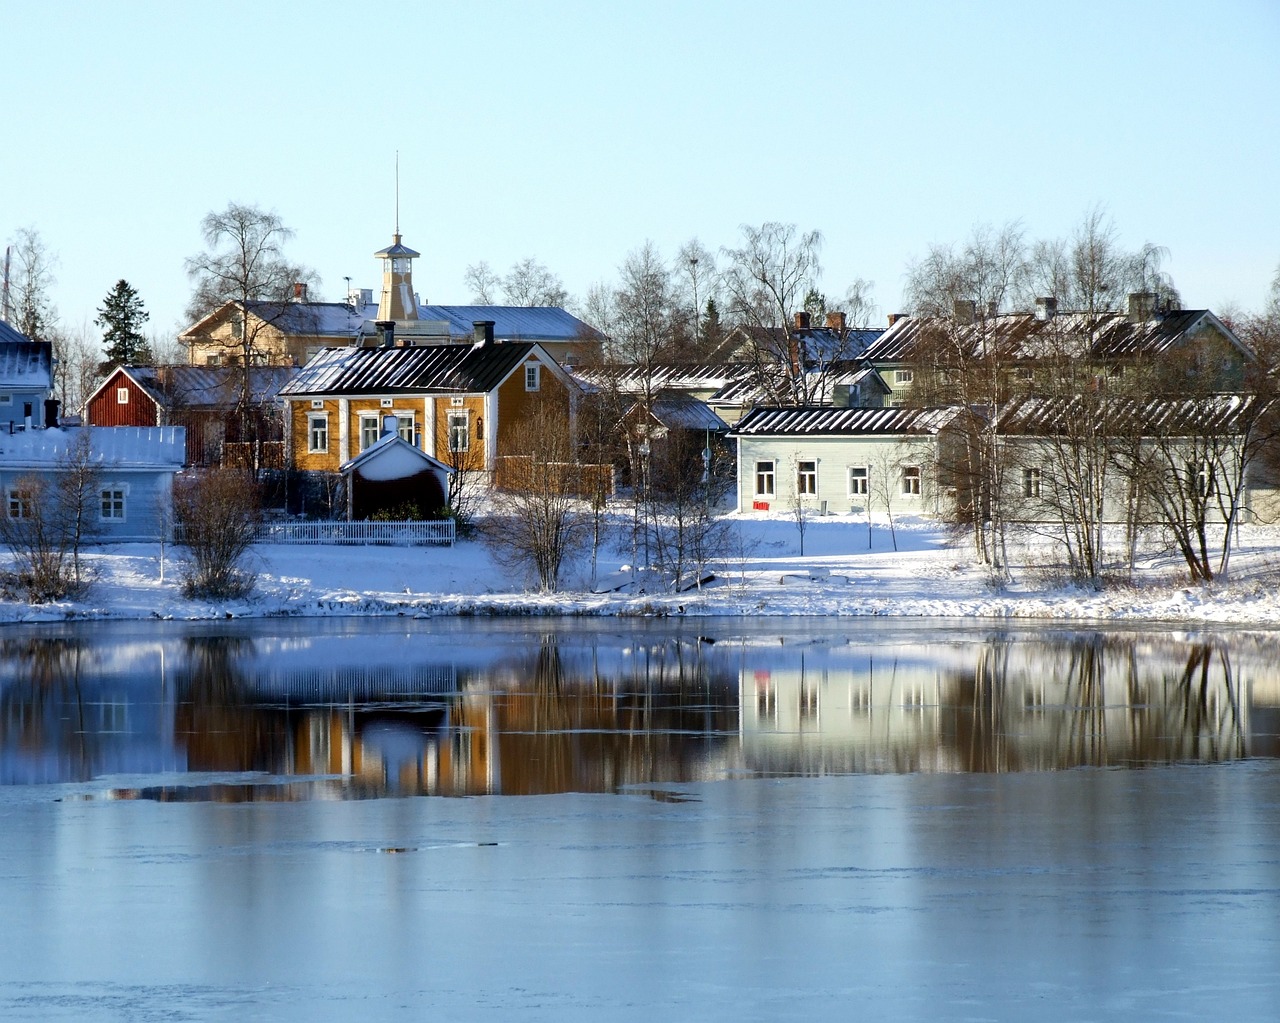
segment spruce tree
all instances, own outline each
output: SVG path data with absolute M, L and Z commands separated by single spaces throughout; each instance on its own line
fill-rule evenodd
M 140 328 L 150 318 L 137 292 L 125 279 L 120 279 L 108 294 L 95 322 L 103 328 L 103 344 L 108 363 L 131 365 L 144 364 L 152 360 L 149 346 Z

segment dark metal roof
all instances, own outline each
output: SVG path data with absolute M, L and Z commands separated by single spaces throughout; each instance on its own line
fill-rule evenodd
M 603 340 L 604 335 L 563 308 L 550 306 L 532 307 L 489 305 L 425 305 L 419 307 L 419 319 L 445 321 L 449 326 L 450 335 L 455 338 L 468 338 L 474 336 L 474 324 L 478 321 L 494 321 L 494 338 L 513 341 L 562 341 Z
M 710 408 L 706 402 L 683 394 L 673 393 L 666 393 L 656 396 L 650 407 L 650 413 L 653 419 L 666 428 L 720 433 L 729 430 L 728 424 Z
M 162 407 L 205 408 L 229 408 L 239 403 L 244 382 L 244 369 L 237 367 L 170 366 L 161 367 L 129 366 L 120 368 Z M 291 367 L 264 367 L 249 367 L 249 382 L 251 401 L 259 405 L 275 400 L 282 388 L 298 370 Z
M 1116 398 L 1099 401 L 1088 396 L 1069 396 L 1057 398 L 1028 398 L 1010 407 L 1000 415 L 996 432 L 1006 436 L 1077 436 L 1083 423 L 1103 421 L 1107 433 L 1117 436 L 1124 435 L 1177 437 L 1212 433 L 1227 436 L 1241 429 L 1247 415 L 1258 403 L 1255 395 L 1217 394 L 1197 397 Z
M 279 392 L 286 397 L 328 394 L 382 394 L 394 392 L 429 392 L 486 393 L 494 388 L 537 348 L 529 343 L 495 343 L 487 346 L 447 344 L 406 347 L 345 347 L 323 349 Z
M 790 406 L 786 407 L 757 407 L 746 414 L 730 432 L 730 436 L 815 435 L 861 436 L 874 435 L 923 435 L 934 434 L 956 415 L 960 409 L 955 407 L 924 409 L 892 408 L 847 408 L 823 406 Z
M 0 343 L 27 342 L 31 340 L 4 320 L 0 320 Z
M 947 317 L 901 317 L 867 348 L 864 358 L 874 363 L 906 362 L 925 352 L 944 361 L 950 351 L 959 359 L 973 359 L 986 352 L 1016 361 L 1066 355 L 1086 359 L 1104 360 L 1159 354 L 1179 345 L 1192 334 L 1206 326 L 1213 326 L 1241 351 L 1248 350 L 1209 310 L 1175 310 L 1151 319 L 1136 321 L 1121 313 L 1063 313 L 1044 320 L 1030 313 L 1007 313 L 972 324 L 964 324 Z

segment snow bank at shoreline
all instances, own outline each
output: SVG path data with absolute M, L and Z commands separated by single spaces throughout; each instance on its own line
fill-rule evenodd
M 451 548 L 262 545 L 253 550 L 252 566 L 260 575 L 254 593 L 244 600 L 215 603 L 185 600 L 179 593 L 179 551 L 152 544 L 115 545 L 92 549 L 86 558 L 96 579 L 83 600 L 42 605 L 0 600 L 0 623 L 161 618 L 187 620 L 250 617 L 509 615 L 684 616 L 868 616 L 1149 621 L 1262 626 L 1280 625 L 1280 527 L 1247 527 L 1233 556 L 1230 580 L 1207 587 L 1189 587 L 1177 559 L 1156 558 L 1141 565 L 1132 583 L 1114 585 L 1100 592 L 1059 584 L 1033 566 L 1016 570 L 1014 583 L 994 589 L 966 549 L 951 546 L 937 523 L 913 519 L 890 526 L 842 515 L 809 521 L 802 556 L 795 523 L 786 517 L 730 517 L 737 531 L 737 554 L 716 568 L 716 578 L 699 592 L 639 594 L 591 592 L 589 565 L 577 562 L 565 573 L 562 593 L 538 594 L 492 559 L 482 543 L 467 540 Z M 628 575 L 624 557 L 612 551 L 599 562 L 597 576 Z M 1040 558 L 1034 549 L 1017 555 L 1023 565 L 1035 566 Z

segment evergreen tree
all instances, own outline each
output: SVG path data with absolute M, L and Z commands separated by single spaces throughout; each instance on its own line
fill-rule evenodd
M 131 365 L 144 364 L 152 360 L 148 343 L 141 331 L 142 326 L 150 317 L 135 289 L 125 280 L 121 278 L 107 295 L 95 321 L 103 330 L 103 343 L 108 363 Z

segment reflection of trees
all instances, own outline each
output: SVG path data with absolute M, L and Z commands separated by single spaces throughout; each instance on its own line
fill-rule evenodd
M 65 768 L 69 779 L 84 780 L 92 776 L 97 731 L 87 719 L 82 678 L 97 659 L 86 640 L 67 637 L 26 637 L 0 640 L 0 662 L 9 681 L 0 688 L 0 748 L 12 748 L 39 757 L 53 752 Z
M 724 733 L 736 730 L 736 701 L 731 687 L 712 683 L 707 665 L 689 645 L 678 641 L 641 649 L 630 671 L 602 672 L 596 645 L 591 646 L 589 664 L 568 665 L 556 636 L 545 636 L 528 658 L 512 666 L 501 679 L 494 676 L 474 682 L 461 700 L 455 720 L 468 736 L 470 759 L 459 766 L 453 782 L 459 791 L 500 791 L 506 795 L 576 791 L 611 791 L 626 784 L 685 781 L 704 776 L 706 757 Z

